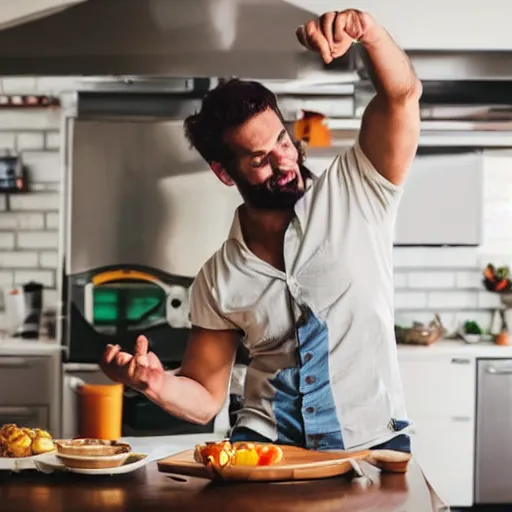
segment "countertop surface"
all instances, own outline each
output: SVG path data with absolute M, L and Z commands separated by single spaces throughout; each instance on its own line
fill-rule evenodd
M 224 511 L 239 510 L 250 511 L 308 512 L 312 510 L 346 511 L 427 512 L 449 510 L 442 502 L 425 478 L 420 467 L 413 458 L 406 474 L 383 473 L 366 463 L 360 463 L 364 476 L 352 477 L 348 476 L 309 481 L 270 483 L 249 483 L 221 484 L 204 479 L 188 477 L 175 478 L 171 475 L 160 473 L 154 461 L 136 471 L 121 475 L 93 477 L 57 471 L 49 474 L 32 471 L 11 472 L 7 471 L 0 472 L 0 494 L 2 502 L 8 505 L 9 512 L 35 510 L 41 512 L 67 511 L 84 512 L 143 511 Z
M 462 340 L 449 340 L 447 339 L 436 342 L 429 346 L 398 345 L 398 359 L 425 358 L 434 357 L 442 355 L 456 357 L 483 358 L 512 358 L 512 345 L 506 346 L 499 346 L 492 342 L 482 341 L 470 345 Z
M 16 338 L 4 338 L 0 337 L 0 355 L 49 355 L 55 354 L 62 351 L 62 346 L 54 340 L 27 340 Z
M 453 340 L 445 339 L 434 343 L 430 346 L 398 345 L 398 355 L 399 359 L 412 357 L 427 358 L 442 355 L 457 357 L 490 358 L 512 358 L 512 345 L 506 346 L 500 346 L 488 341 L 483 341 L 473 344 L 469 344 L 461 340 Z M 49 355 L 61 352 L 63 347 L 54 340 L 25 340 L 14 338 L 0 338 L 0 355 Z

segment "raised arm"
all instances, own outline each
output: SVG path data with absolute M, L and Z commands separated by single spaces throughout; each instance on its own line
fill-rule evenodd
M 403 182 L 417 150 L 420 130 L 419 100 L 422 92 L 421 82 L 417 79 L 408 58 L 391 37 L 368 13 L 351 9 L 341 12 L 329 12 L 297 29 L 297 37 L 306 48 L 320 53 L 326 64 L 345 53 L 356 41 L 363 46 L 372 81 L 377 92 L 364 112 L 359 138 L 360 147 L 377 171 L 393 184 L 399 185 Z

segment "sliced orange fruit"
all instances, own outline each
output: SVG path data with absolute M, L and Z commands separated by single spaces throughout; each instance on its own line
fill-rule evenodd
M 231 459 L 231 452 L 232 450 L 230 441 L 223 441 L 218 443 L 213 442 L 202 445 L 196 445 L 194 453 L 194 459 L 198 462 L 206 465 L 209 464 L 213 464 L 219 467 L 223 467 L 229 464 Z
M 256 445 L 256 449 L 258 453 L 259 458 L 258 465 L 264 466 L 269 465 L 275 464 L 281 461 L 283 456 L 283 452 L 281 448 L 276 445 L 263 444 L 261 445 Z
M 235 465 L 252 466 L 266 466 L 278 463 L 283 458 L 283 451 L 279 446 L 271 444 L 260 444 L 241 442 L 237 442 L 232 444 L 228 441 L 208 443 L 202 445 L 197 445 L 194 453 L 194 457 L 197 462 L 207 465 L 213 465 L 217 468 L 222 468 Z

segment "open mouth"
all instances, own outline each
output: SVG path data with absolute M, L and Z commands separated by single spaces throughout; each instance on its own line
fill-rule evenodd
M 271 189 L 278 190 L 284 190 L 295 189 L 298 184 L 298 174 L 294 171 L 284 171 L 279 173 L 279 175 L 274 177 L 269 184 Z
M 293 171 L 288 171 L 288 172 L 281 174 L 277 180 L 275 182 L 279 187 L 283 187 L 287 185 L 293 181 L 296 177 L 296 173 Z

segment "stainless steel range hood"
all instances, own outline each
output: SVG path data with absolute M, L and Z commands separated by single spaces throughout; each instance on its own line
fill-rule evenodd
M 359 82 L 358 72 L 365 79 L 364 69 L 354 56 L 336 61 L 333 65 L 324 67 L 319 57 L 303 50 L 296 40 L 294 33 L 296 27 L 323 11 L 334 7 L 335 0 L 35 0 L 26 0 L 17 2 L 17 9 L 0 16 L 0 49 L 0 69 L 2 75 L 119 75 L 159 77 L 214 77 L 234 75 L 264 79 L 306 79 L 311 75 L 313 83 L 321 83 L 324 78 L 329 82 Z M 489 38 L 479 43 L 481 47 L 470 48 L 460 44 L 460 36 L 451 41 L 442 36 L 442 46 L 438 34 L 432 34 L 432 44 L 424 37 L 421 48 L 406 46 L 420 79 L 437 81 L 486 80 L 512 79 L 512 52 L 482 44 Z M 412 24 L 397 23 L 387 10 L 401 12 L 400 0 L 394 0 L 384 9 L 383 3 L 355 1 L 353 6 L 368 9 L 387 25 L 393 35 L 397 32 L 399 40 L 412 44 L 417 31 Z M 470 9 L 463 12 L 465 22 L 469 23 L 478 13 Z
M 77 4 L 88 0 L 16 0 L 18 1 L 3 2 L 0 12 L 0 30 L 12 27 L 24 23 L 51 15 Z
M 2 75 L 131 75 L 180 77 L 223 76 L 233 75 L 266 78 L 296 78 L 306 54 L 295 39 L 294 32 L 297 26 L 311 18 L 311 13 L 280 0 L 88 0 L 52 15 L 0 31 L 0 67 Z

